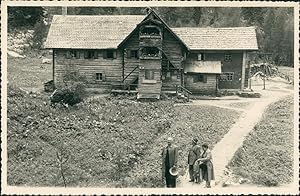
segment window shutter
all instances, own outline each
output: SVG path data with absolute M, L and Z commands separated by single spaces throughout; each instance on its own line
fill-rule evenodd
M 88 59 L 88 51 L 84 51 L 84 58 L 87 59 Z
M 207 83 L 207 75 L 205 73 L 203 76 L 203 82 L 206 83 Z
M 126 54 L 127 54 L 127 58 L 131 58 L 131 50 L 129 49 L 127 49 Z
M 116 59 L 117 57 L 117 51 L 113 51 L 113 58 Z
M 106 76 L 105 73 L 102 73 L 102 81 L 105 81 L 106 80 Z
M 80 59 L 80 51 L 76 51 L 76 59 Z
M 72 58 L 71 57 L 70 51 L 66 51 L 66 58 L 68 59 Z
M 94 53 L 94 59 L 98 59 L 98 51 L 96 50 L 92 53 Z
M 103 58 L 106 59 L 107 57 L 107 51 L 105 49 L 103 52 Z

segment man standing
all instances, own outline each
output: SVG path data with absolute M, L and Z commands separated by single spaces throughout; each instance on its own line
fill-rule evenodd
M 193 169 L 196 160 L 200 158 L 201 154 L 201 147 L 197 144 L 198 140 L 199 139 L 194 138 L 192 141 L 192 146 L 189 151 L 188 158 L 189 171 L 190 181 L 188 182 L 194 182 L 195 178 L 194 180 L 195 175 L 194 172 L 194 167 Z
M 167 140 L 168 145 L 167 146 L 163 148 L 162 155 L 162 175 L 163 181 L 165 180 L 167 187 L 176 187 L 176 176 L 172 176 L 169 171 L 171 167 L 177 167 L 178 151 L 178 150 L 177 146 L 173 145 L 173 138 L 169 137 Z

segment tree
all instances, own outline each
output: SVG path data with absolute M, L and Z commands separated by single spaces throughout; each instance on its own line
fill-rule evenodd
M 264 34 L 263 39 L 263 51 L 266 52 L 272 53 L 273 61 L 278 65 L 288 65 L 293 66 L 293 42 L 294 44 L 293 35 L 294 34 L 293 27 L 293 15 L 290 8 L 268 8 L 263 25 L 263 30 Z
M 241 8 L 241 13 L 243 18 L 247 23 L 247 25 L 256 26 L 262 27 L 264 19 L 265 15 L 264 13 L 266 12 L 266 8 L 260 7 L 245 7 Z
M 8 9 L 8 28 L 10 29 L 15 28 L 19 28 L 28 26 L 32 27 L 40 20 L 44 17 L 44 9 L 41 7 L 13 7 L 9 6 Z

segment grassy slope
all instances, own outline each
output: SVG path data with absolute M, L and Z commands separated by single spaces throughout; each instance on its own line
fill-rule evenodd
M 80 104 L 76 107 L 67 110 L 63 108 L 53 108 L 48 105 L 48 97 L 44 94 L 27 94 L 21 91 L 17 87 L 25 89 L 42 89 L 42 83 L 51 78 L 51 66 L 47 65 L 44 69 L 40 68 L 41 59 L 17 59 L 9 58 L 8 65 L 8 76 L 10 87 L 8 93 L 8 184 L 13 185 L 42 186 L 64 186 L 56 155 L 58 151 L 70 156 L 68 160 L 64 165 L 64 171 L 66 178 L 67 186 L 145 186 L 149 187 L 160 186 L 160 152 L 166 138 L 171 135 L 175 138 L 180 149 L 180 165 L 185 165 L 187 149 L 193 136 L 199 136 L 201 142 L 208 142 L 213 146 L 227 131 L 239 114 L 228 110 L 202 106 L 194 107 L 181 106 L 175 108 L 172 102 L 140 103 L 126 99 L 106 98 L 99 98 Z M 151 176 L 147 175 L 151 172 Z
M 275 186 L 279 184 L 291 182 L 293 174 L 293 97 L 289 96 L 271 105 L 266 111 L 262 120 L 256 125 L 254 130 L 246 139 L 243 144 L 236 153 L 234 157 L 229 164 L 234 173 L 243 177 L 250 179 L 253 183 L 262 185 Z
M 48 81 L 52 79 L 52 65 L 50 64 L 41 64 L 42 60 L 43 59 L 37 58 L 26 57 L 25 59 L 15 58 L 13 58 L 8 56 L 8 64 L 7 68 L 8 76 L 8 80 L 9 84 L 12 84 L 27 90 L 39 90 L 43 88 L 43 83 Z
M 111 181 L 117 181 L 124 176 L 139 159 L 147 147 L 169 124 L 169 114 L 172 113 L 172 104 L 163 102 L 155 103 L 138 103 L 127 100 L 108 100 L 104 98 L 99 98 L 95 100 L 78 105 L 78 107 L 67 110 L 63 108 L 52 108 L 48 104 L 44 105 L 47 98 L 40 94 L 35 98 L 30 95 L 26 95 L 11 88 L 8 103 L 8 153 L 9 159 L 8 184 L 15 185 L 21 184 L 25 185 L 62 186 L 62 180 L 56 157 L 56 152 L 61 151 L 70 155 L 69 160 L 65 163 L 67 183 L 70 186 L 100 186 L 107 184 Z

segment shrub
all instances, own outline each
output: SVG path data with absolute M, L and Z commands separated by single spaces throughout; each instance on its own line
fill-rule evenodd
M 62 85 L 58 86 L 58 88 L 54 91 L 50 97 L 50 100 L 52 104 L 54 103 L 58 103 L 71 105 L 71 106 L 79 103 L 82 102 L 86 94 L 85 85 L 85 77 L 80 75 L 78 72 L 67 72 L 64 76 Z

